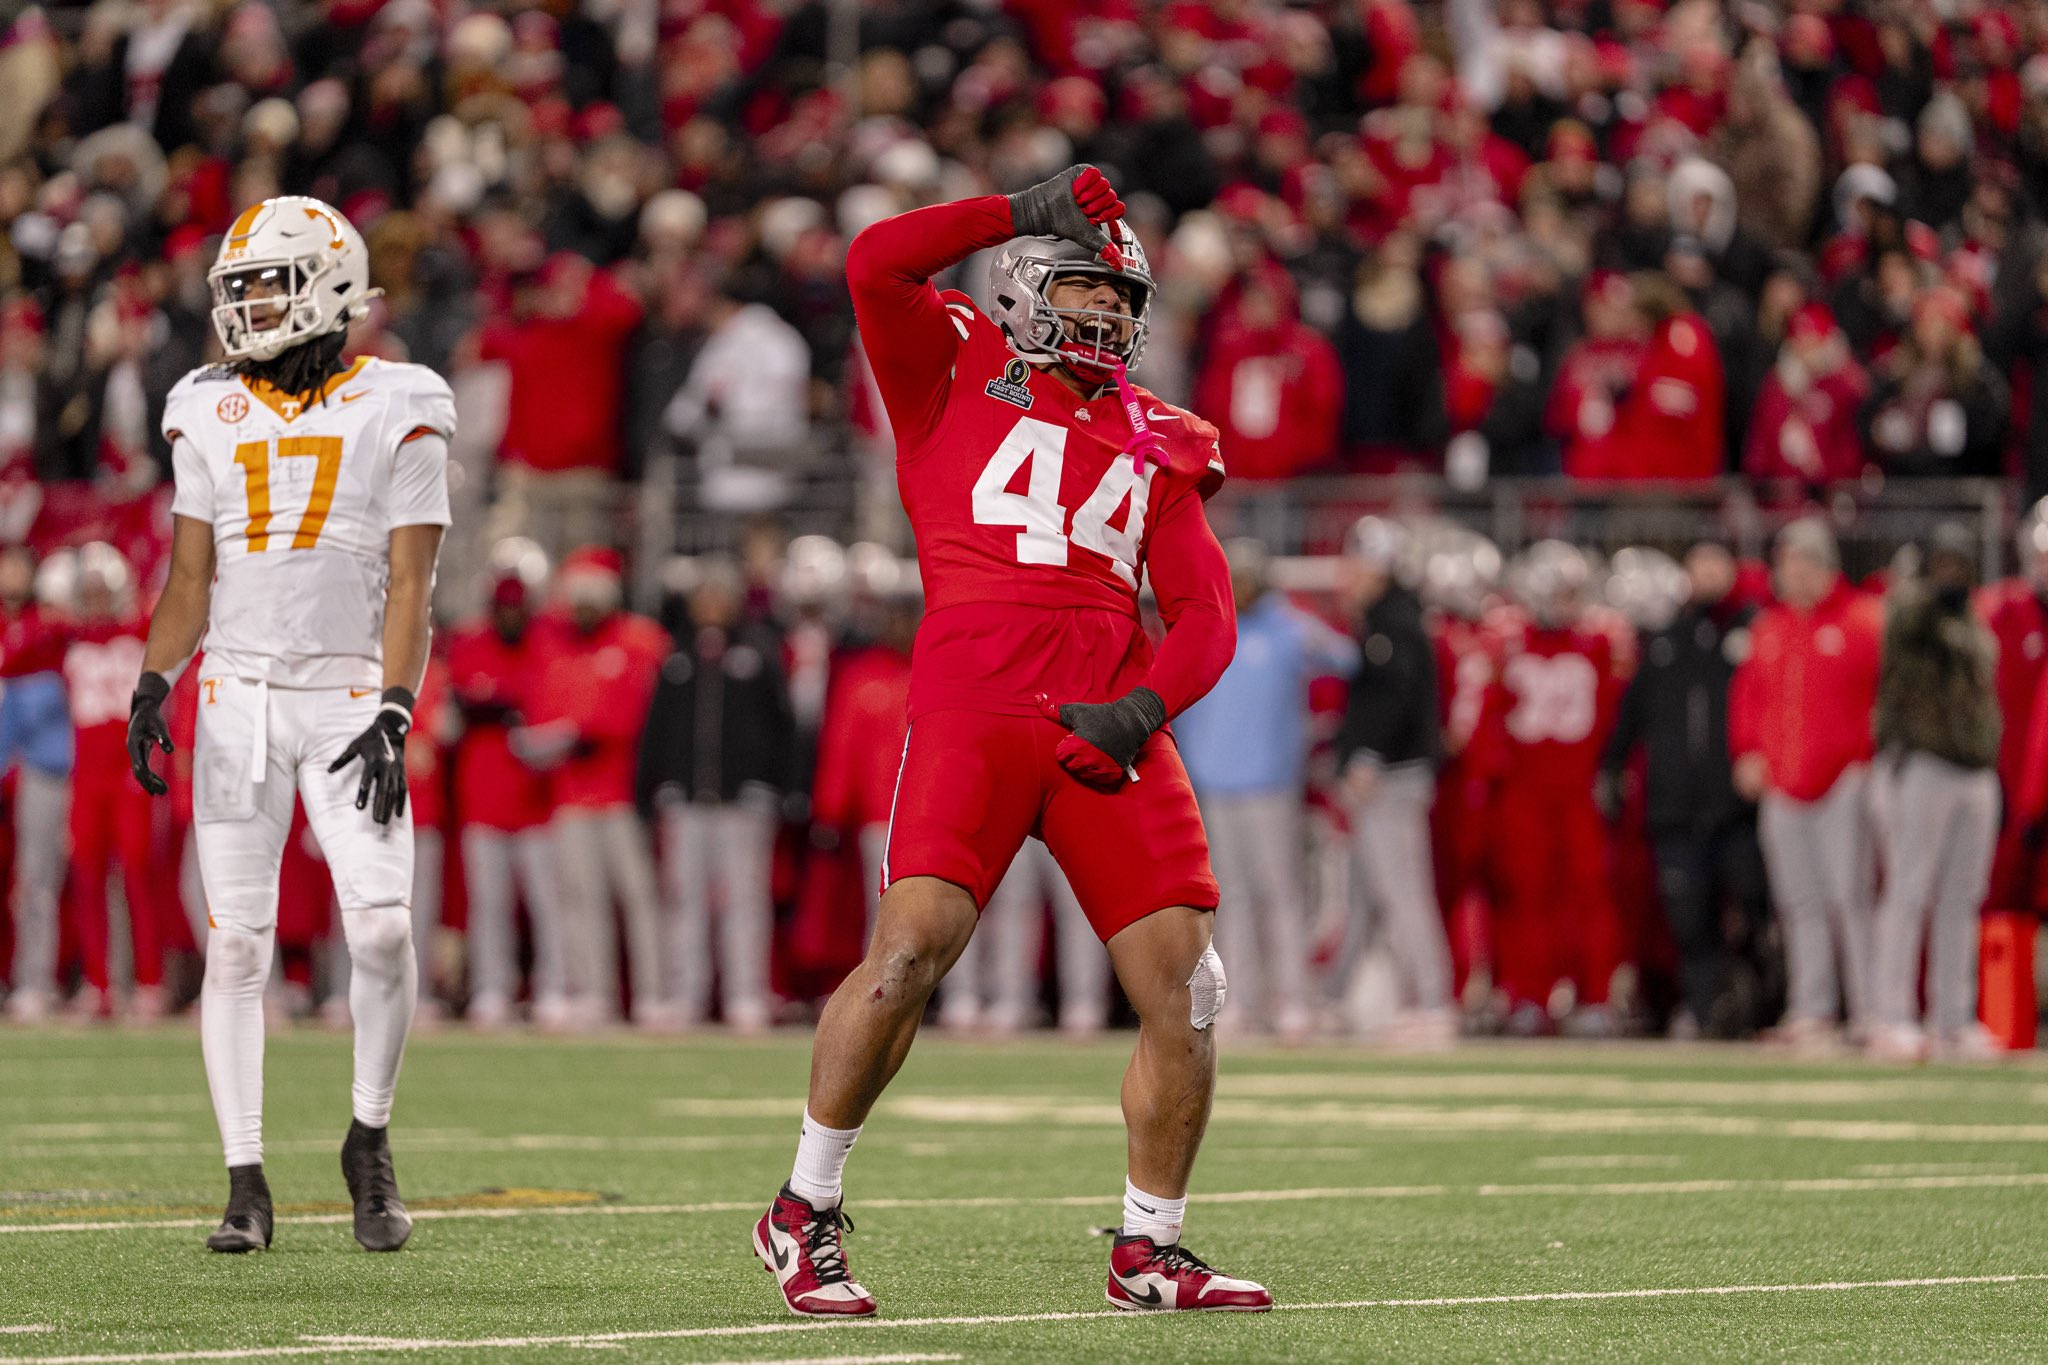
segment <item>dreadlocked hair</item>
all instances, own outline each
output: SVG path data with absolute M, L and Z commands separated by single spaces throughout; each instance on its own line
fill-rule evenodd
M 271 360 L 260 360 L 245 357 L 229 363 L 233 371 L 251 380 L 263 382 L 282 394 L 299 399 L 303 405 L 309 405 L 314 397 L 319 395 L 327 380 L 342 370 L 341 355 L 346 343 L 348 328 L 343 324 L 323 336 L 291 347 Z

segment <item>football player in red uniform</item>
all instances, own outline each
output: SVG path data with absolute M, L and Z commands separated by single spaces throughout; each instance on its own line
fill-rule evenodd
M 851 244 L 847 273 L 862 337 L 897 439 L 899 488 L 916 532 L 928 606 L 914 655 L 905 745 L 883 865 L 884 892 L 866 957 L 829 1002 L 817 1030 L 806 1115 L 793 1175 L 753 1231 L 754 1246 L 796 1314 L 872 1314 L 876 1301 L 850 1276 L 842 1243 L 841 1170 L 870 1108 L 905 1058 L 931 993 L 974 933 L 977 916 L 1026 836 L 1041 836 L 1066 872 L 1141 1021 L 1137 1049 L 1121 1088 L 1130 1151 L 1123 1224 L 1112 1251 L 1106 1295 L 1119 1308 L 1265 1310 L 1272 1300 L 1262 1286 L 1218 1274 L 1179 1244 L 1189 1176 L 1211 1105 L 1223 970 L 1209 942 L 1217 890 L 1193 793 L 1165 723 L 1213 686 L 1234 651 L 1235 624 L 1228 570 L 1202 506 L 1222 477 L 1215 428 L 1127 382 L 1144 344 L 1154 283 L 1113 188 L 1096 168 L 1077 166 L 1029 190 L 924 208 L 874 225 Z M 993 319 L 931 279 L 982 249 L 999 248 L 992 267 Z M 1148 571 L 1168 633 L 1156 656 L 1139 622 L 1138 583 Z

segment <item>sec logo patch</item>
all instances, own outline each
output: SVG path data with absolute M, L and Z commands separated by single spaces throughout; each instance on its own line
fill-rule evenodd
M 218 418 L 223 422 L 231 424 L 238 423 L 248 415 L 249 405 L 247 398 L 239 393 L 232 393 L 223 397 L 218 404 L 216 410 Z

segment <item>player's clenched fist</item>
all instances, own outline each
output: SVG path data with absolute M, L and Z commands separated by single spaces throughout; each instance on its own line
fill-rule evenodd
M 380 709 L 366 730 L 354 740 L 328 770 L 335 773 L 359 758 L 364 767 L 355 802 L 357 810 L 369 808 L 376 823 L 385 824 L 404 812 L 408 794 L 405 759 L 405 741 L 412 723 L 413 693 L 402 687 L 384 689 Z
M 1151 689 L 1140 685 L 1112 703 L 1054 703 L 1042 693 L 1036 698 L 1040 709 L 1048 717 L 1073 732 L 1057 746 L 1056 758 L 1062 768 L 1079 780 L 1104 791 L 1116 791 L 1126 779 L 1136 780 L 1135 759 L 1146 740 L 1166 722 L 1166 709 L 1162 698 Z
M 160 707 L 170 690 L 168 681 L 158 672 L 145 672 L 139 680 L 131 699 L 131 714 L 126 743 L 132 773 L 141 787 L 152 796 L 164 795 L 168 784 L 151 768 L 151 753 L 158 749 L 168 755 L 175 748 Z
M 1048 180 L 1008 197 L 1014 230 L 1018 236 L 1053 236 L 1072 241 L 1121 269 L 1121 257 L 1102 224 L 1122 218 L 1127 210 L 1105 175 L 1093 165 L 1075 165 Z

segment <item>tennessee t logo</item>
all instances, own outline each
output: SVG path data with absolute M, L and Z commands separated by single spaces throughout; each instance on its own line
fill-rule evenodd
M 218 679 L 206 679 L 201 681 L 201 686 L 205 693 L 207 705 L 214 705 L 217 700 L 217 693 Z

